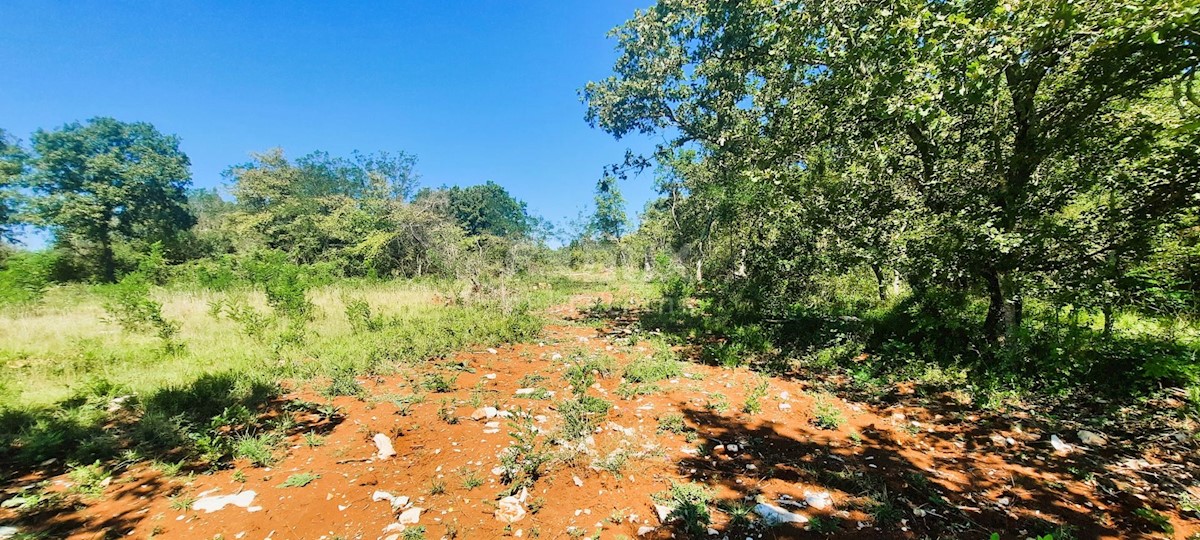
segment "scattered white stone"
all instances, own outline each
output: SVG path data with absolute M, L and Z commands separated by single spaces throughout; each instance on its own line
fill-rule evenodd
M 496 349 L 492 348 L 488 348 L 487 351 L 488 353 L 493 355 L 498 354 L 498 351 Z
M 637 533 L 638 536 L 643 536 L 654 532 L 656 529 L 655 527 L 647 526 L 642 526 L 638 528 Z
M 397 523 L 406 525 L 411 524 L 415 524 L 419 522 L 420 515 L 423 509 L 418 507 L 413 507 L 402 512 L 397 519 Z
M 759 503 L 754 507 L 754 511 L 764 519 L 768 524 L 795 523 L 805 523 L 809 521 L 808 518 L 800 514 L 794 513 L 777 506 L 766 503 Z
M 389 437 L 382 433 L 378 433 L 372 438 L 377 448 L 377 459 L 386 459 L 395 456 L 396 453 Z
M 786 411 L 791 410 L 792 407 L 790 403 L 780 403 L 778 406 L 780 410 L 782 410 Z
M 497 466 L 492 469 L 491 470 L 492 474 L 495 475 L 499 476 L 503 474 L 505 470 L 504 467 Z
M 1108 443 L 1107 442 L 1106 438 L 1096 433 L 1086 430 L 1080 430 L 1078 433 L 1079 438 L 1084 445 L 1093 446 L 1102 446 Z
M 655 504 L 654 508 L 658 518 L 661 523 L 667 523 L 670 515 L 673 512 L 674 508 L 669 506 Z
M 563 358 L 561 354 L 557 353 L 553 353 L 551 357 L 552 360 L 559 360 Z
M 388 501 L 393 509 L 399 509 L 408 506 L 411 499 L 407 496 L 396 496 L 384 491 L 375 491 L 372 495 L 372 502 Z
M 1071 445 L 1062 441 L 1060 437 L 1056 434 L 1051 436 L 1051 445 L 1056 452 L 1061 453 L 1066 453 L 1071 451 L 1072 447 Z
M 17 527 L 9 526 L 0 526 L 0 540 L 6 540 L 16 536 L 20 531 Z
M 728 444 L 730 445 L 726 445 L 726 450 L 731 453 L 735 453 L 739 451 L 739 446 L 735 444 Z
M 222 509 L 228 505 L 232 505 L 250 510 L 250 506 L 256 496 L 256 491 L 248 490 L 237 494 L 227 495 L 201 497 L 194 502 L 192 508 L 196 511 L 203 511 L 206 513 L 211 513 Z
M 707 534 L 711 536 L 716 535 L 720 534 L 718 533 L 720 532 L 715 529 L 710 527 L 711 528 L 707 528 Z
M 493 373 L 490 373 L 483 376 L 487 379 L 492 380 L 493 380 L 497 378 L 497 374 Z
M 787 401 L 786 400 L 790 399 L 790 393 L 786 391 L 782 391 L 779 395 L 779 399 Z
M 472 412 L 471 417 L 475 421 L 493 418 L 499 414 L 499 411 L 494 407 L 489 406 L 479 408 Z
M 494 515 L 497 520 L 507 523 L 514 523 L 524 518 L 526 514 L 526 510 L 520 500 L 513 496 L 506 496 L 497 503 Z
M 532 394 L 537 390 L 534 388 L 520 388 L 515 391 L 515 395 L 527 395 Z
M 583 481 L 578 476 L 574 476 L 572 477 L 574 484 L 578 487 L 582 487 L 583 485 Z
M 829 492 L 815 492 L 805 491 L 804 494 L 805 502 L 811 507 L 820 510 L 827 509 L 833 505 L 833 501 Z

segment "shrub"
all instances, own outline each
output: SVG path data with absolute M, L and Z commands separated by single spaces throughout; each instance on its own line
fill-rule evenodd
M 659 352 L 654 355 L 636 360 L 627 365 L 624 372 L 624 376 L 628 381 L 636 383 L 650 383 L 681 376 L 683 372 L 681 364 L 667 352 Z

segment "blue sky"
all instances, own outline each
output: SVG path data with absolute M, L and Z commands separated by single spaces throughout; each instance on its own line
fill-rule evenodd
M 417 155 L 423 185 L 467 185 L 493 180 L 530 205 L 531 211 L 556 222 L 575 217 L 588 201 L 604 165 L 621 160 L 626 147 L 645 152 L 653 143 L 647 138 L 617 140 L 586 125 L 577 90 L 587 82 L 610 74 L 616 46 L 605 34 L 651 0 L 424 2 L 57 2 L 9 0 L 0 3 L 5 36 L 0 41 L 0 127 L 25 141 L 34 130 L 98 116 L 153 123 L 163 132 L 177 134 L 192 162 L 195 186 L 220 186 L 220 172 L 230 165 L 246 161 L 250 152 L 280 146 L 293 158 L 317 149 L 333 152 L 403 150 Z M 648 173 L 622 184 L 631 216 L 654 194 Z

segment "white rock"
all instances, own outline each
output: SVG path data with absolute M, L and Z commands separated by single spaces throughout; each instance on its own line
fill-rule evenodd
M 1102 446 L 1108 443 L 1107 442 L 1106 438 L 1096 433 L 1085 430 L 1079 430 L 1078 435 L 1082 443 L 1089 446 Z
M 537 390 L 534 388 L 520 388 L 515 391 L 515 395 L 527 395 L 532 394 Z
M 707 534 L 711 536 L 716 535 L 720 534 L 718 533 L 720 532 L 715 529 L 710 527 L 711 528 L 707 528 Z
M 739 446 L 735 444 L 728 444 L 730 445 L 726 445 L 726 450 L 731 453 L 735 453 L 739 451 Z
M 578 476 L 574 476 L 572 477 L 574 484 L 578 487 L 582 487 L 583 485 L 583 481 Z
M 794 513 L 777 506 L 766 503 L 759 503 L 754 507 L 754 511 L 764 519 L 769 524 L 794 523 L 805 523 L 809 521 L 808 518 L 800 514 Z
M 405 525 L 418 523 L 423 508 L 413 507 L 402 512 L 397 519 L 397 523 L 403 524 Z
M 382 433 L 378 433 L 372 438 L 377 448 L 377 459 L 386 459 L 395 456 L 396 453 L 389 437 Z
M 1066 453 L 1072 451 L 1072 445 L 1069 444 L 1062 441 L 1057 434 L 1051 435 L 1051 445 L 1056 452 L 1061 453 Z
M 497 520 L 510 524 L 519 521 L 525 517 L 526 511 L 520 500 L 512 496 L 506 496 L 497 503 L 494 515 Z
M 833 504 L 832 498 L 829 492 L 816 492 L 804 491 L 805 502 L 811 507 L 820 510 L 826 509 L 832 506 Z
M 791 410 L 792 407 L 790 403 L 780 403 L 778 406 L 780 410 L 785 410 L 783 411 Z
M 496 355 L 498 352 L 496 349 L 492 348 L 488 348 L 487 351 L 490 354 Z
M 21 532 L 18 528 L 11 526 L 0 526 L 0 540 L 6 540 L 11 538 L 15 536 Z
M 487 379 L 492 380 L 493 380 L 497 378 L 497 374 L 493 373 L 490 373 L 483 376 Z
M 654 527 L 648 526 L 642 526 L 638 528 L 637 533 L 638 536 L 643 536 L 652 533 L 656 530 L 658 530 Z
M 654 508 L 658 518 L 661 523 L 667 523 L 670 515 L 673 512 L 674 508 L 669 506 L 655 504 Z
M 499 414 L 499 411 L 494 407 L 489 406 L 479 408 L 472 412 L 471 417 L 475 421 L 493 418 Z
M 209 496 L 200 498 L 195 501 L 192 506 L 193 510 L 207 513 L 211 513 L 223 509 L 226 505 L 231 505 L 248 509 L 256 496 L 256 491 L 248 490 L 237 494 L 217 496 Z

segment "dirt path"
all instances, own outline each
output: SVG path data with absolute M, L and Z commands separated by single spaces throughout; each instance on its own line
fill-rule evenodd
M 418 537 L 410 531 L 421 525 L 427 538 L 684 538 L 680 523 L 661 523 L 651 498 L 676 482 L 700 482 L 712 488 L 713 538 L 1027 538 L 1057 528 L 1078 538 L 1157 538 L 1129 515 L 1144 503 L 1112 486 L 1111 497 L 1095 478 L 1078 472 L 1090 455 L 1110 450 L 1082 445 L 1076 433 L 1059 433 L 1071 451 L 1057 452 L 1050 443 L 1052 433 L 949 406 L 934 410 L 907 404 L 902 396 L 893 407 L 873 407 L 813 393 L 802 380 L 764 379 L 749 371 L 687 364 L 684 375 L 657 383 L 662 391 L 625 400 L 617 396 L 622 370 L 598 380 L 588 393 L 612 402 L 613 408 L 566 462 L 555 463 L 529 490 L 521 506 L 525 516 L 510 524 L 496 518 L 498 494 L 507 489 L 497 469 L 513 440 L 504 412 L 490 419 L 473 405 L 495 403 L 499 411 L 527 410 L 545 433 L 552 433 L 562 419 L 555 403 L 571 394 L 562 375 L 571 358 L 589 355 L 614 357 L 619 367 L 650 353 L 645 343 L 631 344 L 594 328 L 565 321 L 547 327 L 543 342 L 456 354 L 441 365 L 469 366 L 470 370 L 443 369 L 455 379 L 452 392 L 429 393 L 425 402 L 400 406 L 386 397 L 411 393 L 411 380 L 401 376 L 360 380 L 374 398 L 363 400 L 342 396 L 333 402 L 342 411 L 335 421 L 300 411 L 296 419 L 304 429 L 324 433 L 318 445 L 301 430 L 289 439 L 286 456 L 272 467 L 259 469 L 245 462 L 213 474 L 167 477 L 147 466 L 131 466 L 106 487 L 101 495 L 45 519 L 71 538 L 376 539 Z M 760 500 L 811 521 L 748 530 L 742 519 Z M 1177 539 L 1199 532 L 1196 522 L 1168 512 Z M 198 509 L 212 500 L 205 497 L 239 495 L 236 503 L 210 513 Z M 743 412 L 749 393 L 766 381 L 759 412 Z M 375 440 L 379 433 L 393 443 L 396 456 L 379 459 Z M 518 389 L 534 385 L 555 393 L 554 399 L 532 399 Z M 659 428 L 661 417 L 682 414 L 679 433 Z M 326 399 L 305 390 L 284 397 L 322 403 Z M 419 513 L 407 536 L 395 524 Z M 281 487 L 312 475 L 303 487 Z M 409 497 L 395 508 L 386 497 Z M 59 477 L 52 485 L 65 489 L 70 479 Z

